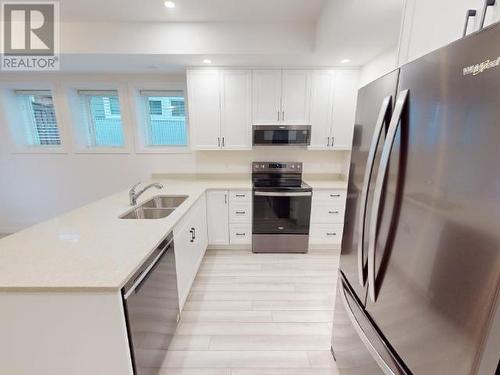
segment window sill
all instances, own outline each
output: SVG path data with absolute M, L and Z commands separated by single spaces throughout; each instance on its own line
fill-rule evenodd
M 130 148 L 126 147 L 91 147 L 87 148 L 77 148 L 73 150 L 74 154 L 130 154 L 131 152 Z
M 16 147 L 11 150 L 12 155 L 13 154 L 68 154 L 68 150 L 64 147 Z

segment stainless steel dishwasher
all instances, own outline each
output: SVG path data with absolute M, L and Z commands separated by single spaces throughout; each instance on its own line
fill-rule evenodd
M 179 308 L 173 234 L 171 232 L 160 244 L 122 289 L 132 361 L 135 375 L 157 374 L 167 353 L 168 348 L 176 329 L 179 318 Z

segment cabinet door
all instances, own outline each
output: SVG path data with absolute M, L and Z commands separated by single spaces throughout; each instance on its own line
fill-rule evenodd
M 334 96 L 333 113 L 332 139 L 331 144 L 333 149 L 344 150 L 348 150 L 352 148 L 352 138 L 354 126 L 356 106 L 358 86 L 359 74 L 357 70 L 340 70 L 336 72 Z
M 189 122 L 192 148 L 199 150 L 210 150 L 219 149 L 220 141 L 220 122 L 221 118 L 220 107 L 220 72 L 207 70 L 208 71 L 187 71 Z
M 470 18 L 467 30 L 468 34 L 477 31 L 480 25 L 481 15 L 485 0 L 444 0 L 440 1 L 424 0 L 406 0 L 403 17 L 404 21 L 400 42 L 399 65 L 415 59 L 461 38 L 463 31 L 465 16 L 468 9 L 477 9 L 477 15 Z M 496 4 L 488 9 L 485 20 L 485 26 L 489 25 L 500 20 L 500 4 L 497 0 Z
M 251 127 L 251 71 L 248 70 L 221 71 L 221 132 L 223 149 L 235 149 L 240 150 L 252 148 Z
M 229 223 L 228 200 L 228 191 L 225 190 L 207 191 L 207 213 L 208 235 L 208 241 L 210 245 L 227 245 L 229 242 Z
M 207 215 L 206 199 L 205 196 L 199 200 L 195 213 L 194 221 L 195 233 L 195 245 L 197 249 L 198 259 L 198 265 L 196 268 L 196 273 L 200 264 L 205 252 L 208 245 L 208 238 Z
M 174 246 L 176 262 L 176 267 L 179 302 L 179 306 L 181 311 L 189 293 L 193 279 L 194 281 L 193 272 L 193 263 L 192 256 L 194 252 L 194 247 L 191 241 L 192 237 L 191 231 L 193 227 L 191 221 L 189 220 L 183 220 L 182 223 L 174 228 Z
M 308 149 L 317 150 L 321 150 L 328 149 L 331 143 L 331 134 L 333 115 L 333 105 L 334 89 L 335 71 L 315 71 L 311 73 L 311 110 L 310 114 L 311 124 L 311 143 Z
M 255 70 L 252 72 L 253 78 L 252 96 L 253 110 L 253 125 L 272 125 L 280 123 L 281 101 L 282 79 L 282 70 Z
M 282 106 L 282 123 L 288 124 L 310 124 L 310 72 L 306 70 L 283 70 Z

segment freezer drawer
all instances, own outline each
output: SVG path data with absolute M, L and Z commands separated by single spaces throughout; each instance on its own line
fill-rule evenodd
M 404 368 L 396 356 L 387 345 L 363 309 L 358 299 L 344 277 L 340 273 L 337 291 L 334 314 L 332 336 L 332 352 L 335 358 L 339 371 L 343 375 L 371 375 L 388 374 L 403 375 L 410 374 Z

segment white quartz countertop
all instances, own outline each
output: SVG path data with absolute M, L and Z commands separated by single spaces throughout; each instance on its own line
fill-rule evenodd
M 165 184 L 162 190 L 150 189 L 139 198 L 138 205 L 156 195 L 188 195 L 187 199 L 168 217 L 155 220 L 126 220 L 118 218 L 132 208 L 128 205 L 128 190 L 110 196 L 6 237 L 0 240 L 0 292 L 75 291 L 116 291 L 120 289 L 161 241 L 174 227 L 206 190 L 215 189 L 252 189 L 250 176 L 174 176 L 167 178 L 158 174 L 154 179 Z M 306 180 L 313 188 L 345 188 L 345 183 L 327 179 L 314 178 Z

